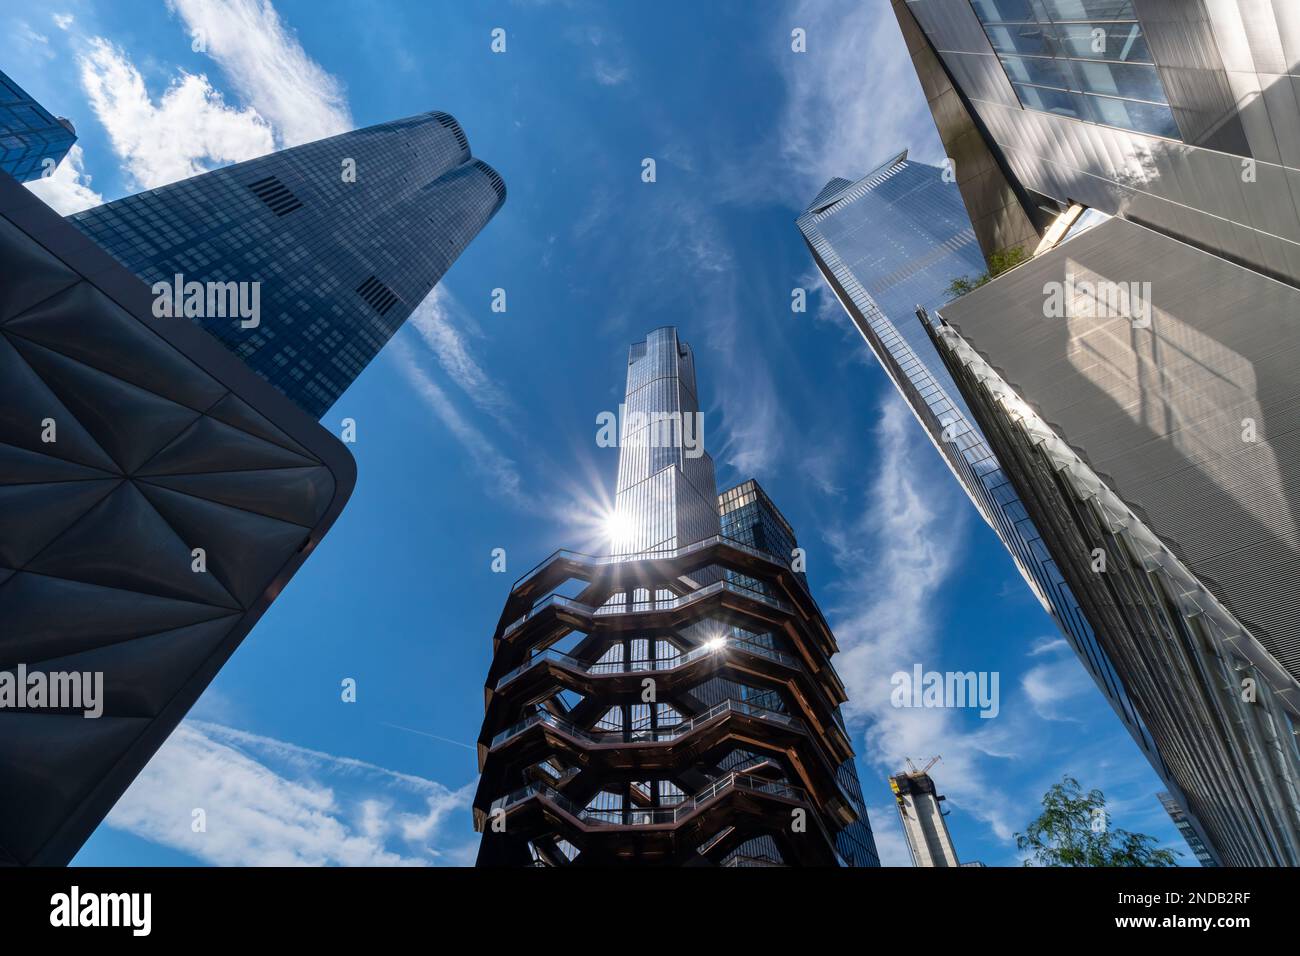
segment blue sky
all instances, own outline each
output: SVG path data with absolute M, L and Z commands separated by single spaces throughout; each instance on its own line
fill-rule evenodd
M 1025 827 L 1046 787 L 1066 771 L 1107 792 L 1115 825 L 1151 833 L 1192 859 L 1154 797 L 1159 783 L 815 274 L 793 219 L 830 176 L 856 178 L 902 147 L 931 163 L 943 156 L 887 0 L 787 3 L 390 2 L 207 0 L 68 2 L 7 5 L 0 18 L 0 64 L 44 105 L 74 120 L 81 141 L 41 196 L 65 212 L 323 135 L 438 108 L 458 117 L 478 154 L 506 178 L 510 198 L 433 294 L 323 421 L 357 420 L 358 489 L 337 525 L 79 856 L 77 864 L 469 863 L 477 846 L 469 811 L 491 636 L 510 582 L 557 547 L 596 548 L 591 519 L 611 497 L 617 450 L 596 447 L 596 414 L 618 407 L 628 345 L 659 325 L 675 324 L 696 348 L 707 445 L 717 461 L 720 488 L 756 476 L 798 530 L 814 588 L 837 633 L 860 769 L 883 862 L 906 865 L 907 855 L 885 778 L 910 758 L 944 755 L 933 774 L 947 796 L 958 854 L 997 866 L 1019 862 L 1011 832 Z M 971 711 L 893 709 L 888 677 L 917 663 L 926 669 L 999 672 L 1001 713 L 986 721 Z M 790 312 L 794 287 L 810 289 L 808 313 Z M 506 548 L 508 573 L 491 573 L 491 551 Z M 790 30 L 807 30 L 807 53 L 791 52 Z M 491 312 L 492 289 L 506 289 L 508 312 Z M 357 702 L 340 700 L 340 681 L 357 680 Z M 656 159 L 657 182 L 641 182 L 643 158 Z M 492 29 L 506 30 L 506 53 L 490 51 Z M 206 811 L 207 832 L 192 832 L 193 809 Z

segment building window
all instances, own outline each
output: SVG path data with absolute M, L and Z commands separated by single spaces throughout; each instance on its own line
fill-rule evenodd
M 1024 108 L 1168 138 L 1181 137 L 1131 0 L 972 0 L 972 6 Z

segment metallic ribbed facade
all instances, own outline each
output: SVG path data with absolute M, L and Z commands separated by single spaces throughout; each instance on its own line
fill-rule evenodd
M 53 116 L 5 73 L 0 72 L 0 169 L 22 183 L 45 175 L 62 160 L 76 141 L 75 131 L 68 120 Z
M 935 330 L 944 357 L 1085 609 L 1183 795 L 1178 800 L 1208 833 L 1210 847 L 1225 863 L 1300 866 L 1300 643 L 1296 586 L 1300 555 L 1300 382 L 1300 291 L 1131 223 L 1112 218 L 942 309 L 945 325 Z M 1140 312 L 1098 314 L 1096 289 L 1148 274 L 1156 277 Z M 1074 288 L 1063 316 L 1044 315 L 1044 289 Z
M 259 283 L 261 318 L 255 326 L 231 315 L 191 316 L 269 382 L 318 418 L 326 412 L 392 336 L 505 201 L 505 184 L 493 169 L 471 155 L 467 138 L 454 117 L 434 112 L 373 126 L 273 153 L 74 214 L 69 220 L 150 285 L 175 281 Z
M 474 804 L 476 827 L 483 832 L 479 865 L 709 864 L 727 866 L 835 865 L 876 866 L 878 860 L 840 707 L 846 696 L 830 662 L 836 643 L 793 558 L 797 543 L 788 522 L 754 481 L 717 496 L 709 458 L 655 441 L 627 441 L 627 424 L 620 453 L 617 525 L 648 550 L 597 556 L 558 551 L 515 583 L 495 634 L 479 753 L 481 778 Z M 631 350 L 627 408 L 660 416 L 698 412 L 692 354 L 673 329 L 659 329 Z M 659 494 L 638 497 L 636 488 L 663 479 Z
M 1295 290 L 1300 284 L 1300 136 L 1294 75 L 1300 59 L 1300 22 L 1291 3 L 1276 0 L 909 0 L 894 5 L 928 96 L 940 70 L 1030 219 L 1081 206 L 1116 218 L 1079 234 L 943 309 L 933 332 L 941 354 L 1126 690 L 1160 756 L 1152 761 L 1212 856 L 1225 864 L 1300 864 L 1295 610 L 1297 486 L 1293 376 L 1297 340 Z M 930 98 L 946 144 L 962 121 Z M 981 196 L 973 181 L 962 195 L 973 212 L 999 195 Z M 1066 314 L 1047 306 L 1052 289 L 1068 289 Z M 1097 573 L 1095 551 L 1109 558 L 1107 573 Z M 1139 308 L 1114 314 L 1116 301 Z

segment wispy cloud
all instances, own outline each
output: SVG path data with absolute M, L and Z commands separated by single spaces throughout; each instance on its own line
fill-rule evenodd
M 79 62 L 81 81 L 93 110 L 106 130 L 126 172 L 140 189 L 153 188 L 201 173 L 215 165 L 246 160 L 271 151 L 275 145 L 270 125 L 251 107 L 239 108 L 228 105 L 206 77 L 181 71 L 156 104 L 149 95 L 142 76 L 123 51 L 102 37 L 92 38 Z
M 66 31 L 70 29 L 74 21 L 74 17 L 70 14 L 64 13 L 52 13 L 52 20 L 59 29 Z
M 1033 644 L 1028 654 L 1032 658 L 1051 658 L 1031 668 L 1021 678 L 1022 688 L 1038 716 L 1045 720 L 1077 722 L 1078 718 L 1065 707 L 1068 703 L 1096 690 L 1094 683 L 1067 642 L 1060 638 L 1044 638 Z
M 431 350 L 448 376 L 478 407 L 492 415 L 503 425 L 512 429 L 513 406 L 508 396 L 475 360 L 468 347 L 466 329 L 472 334 L 480 334 L 446 286 L 438 285 L 417 307 L 407 322 L 415 328 L 424 344 Z
M 28 22 L 19 20 L 15 26 L 14 34 L 30 52 L 45 59 L 53 59 L 56 54 L 50 45 L 49 37 L 33 28 Z
M 802 209 L 832 177 L 858 178 L 893 153 L 911 147 L 912 158 L 933 163 L 942 158 L 942 148 L 889 0 L 800 0 L 783 11 L 783 21 L 806 30 L 807 51 L 799 54 L 791 50 L 788 32 L 780 34 L 770 51 L 785 82 L 785 97 L 767 145 L 747 151 L 739 167 L 726 169 L 718 188 L 730 198 L 761 203 L 776 201 Z
M 452 434 L 466 451 L 474 468 L 485 480 L 488 493 L 522 506 L 529 504 L 522 490 L 522 481 L 515 461 L 504 454 L 458 409 L 447 394 L 421 363 L 416 353 L 400 331 L 390 342 L 387 348 L 401 373 L 425 405 Z
M 175 731 L 109 814 L 107 825 L 191 855 L 207 863 L 227 866 L 468 864 L 476 847 L 469 823 L 470 785 L 452 790 L 434 781 L 208 722 L 187 720 Z M 194 810 L 203 810 L 206 828 L 196 833 Z
M 51 175 L 41 177 L 26 184 L 27 188 L 62 215 L 68 215 L 103 203 L 103 197 L 91 188 L 91 177 L 85 172 L 83 152 L 79 144 L 74 144 L 65 158 L 55 169 Z
M 598 58 L 593 65 L 593 69 L 596 80 L 600 85 L 609 86 L 621 85 L 627 81 L 630 75 L 630 69 L 625 65 L 620 65 Z
M 343 84 L 309 56 L 269 0 L 168 0 L 168 5 L 179 14 L 191 32 L 198 31 L 206 45 L 208 55 L 219 64 L 237 92 L 273 125 L 283 146 L 295 146 L 352 129 L 352 121 Z
M 866 493 L 866 508 L 857 524 L 830 527 L 825 535 L 847 587 L 840 607 L 832 609 L 832 623 L 842 650 L 835 663 L 850 696 L 846 709 L 853 726 L 865 727 L 867 760 L 886 773 L 898 771 L 907 758 L 943 754 L 943 783 L 952 799 L 986 822 L 1000 839 L 1009 839 L 1014 826 L 1006 815 L 1006 801 L 989 779 L 983 761 L 1008 754 L 1007 730 L 995 721 L 981 721 L 978 730 L 967 730 L 953 710 L 895 708 L 890 701 L 890 676 L 920 663 L 928 670 L 945 670 L 938 617 L 942 594 L 957 566 L 967 518 L 958 495 L 930 495 L 924 490 L 948 479 L 901 399 L 891 394 L 882 407 L 876 436 L 875 481 Z

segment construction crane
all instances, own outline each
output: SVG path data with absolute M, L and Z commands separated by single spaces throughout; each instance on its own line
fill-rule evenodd
M 941 755 L 937 755 L 930 759 L 923 769 L 918 771 L 914 763 L 911 758 L 905 758 L 910 776 L 917 776 L 925 774 L 941 759 Z

